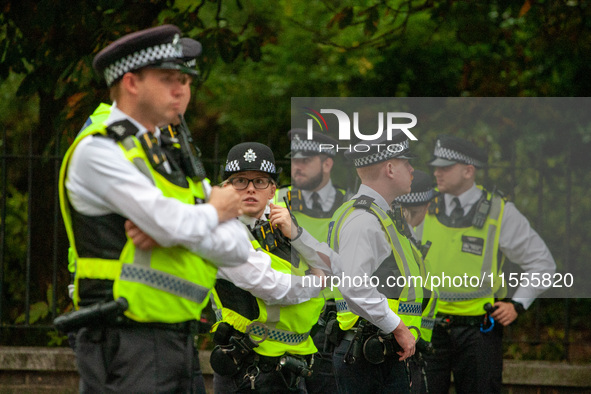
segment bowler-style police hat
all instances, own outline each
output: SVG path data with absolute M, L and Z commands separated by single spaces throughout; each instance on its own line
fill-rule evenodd
M 180 41 L 180 29 L 172 25 L 164 25 L 128 34 L 118 39 L 99 52 L 93 60 L 93 66 L 99 75 L 103 76 L 108 86 L 112 86 L 116 82 L 126 73 L 147 67 L 154 68 L 178 70 L 191 75 L 197 75 L 197 71 L 184 65 L 183 47 Z
M 182 47 L 183 63 L 185 67 L 192 68 L 196 67 L 196 59 L 202 52 L 202 46 L 200 42 L 188 37 L 184 37 L 180 39 L 180 41 Z
M 429 164 L 431 166 L 440 167 L 444 167 L 459 163 L 471 165 L 480 168 L 485 167 L 487 162 L 487 153 L 474 144 L 466 140 L 450 135 L 440 135 L 437 140 L 434 151 L 434 157 Z
M 336 149 L 338 142 L 334 139 L 324 134 L 312 132 L 312 139 L 308 139 L 308 132 L 303 129 L 293 129 L 288 132 L 291 142 L 291 147 L 290 152 L 286 157 L 288 158 L 297 159 L 309 157 L 321 154 L 325 154 L 333 158 L 336 154 Z
M 386 133 L 376 140 L 358 143 L 350 148 L 352 149 L 344 153 L 345 157 L 353 162 L 354 166 L 357 168 L 369 166 L 385 161 L 396 158 L 401 159 L 413 159 L 417 157 L 410 152 L 408 137 L 400 130 L 394 130 L 392 133 L 392 138 L 389 140 Z
M 228 154 L 223 176 L 224 180 L 228 179 L 232 174 L 245 171 L 260 171 L 268 174 L 276 181 L 282 170 L 281 168 L 276 168 L 274 156 L 272 150 L 264 144 L 253 142 L 245 142 L 234 146 L 230 150 Z
M 428 204 L 437 194 L 433 186 L 433 183 L 430 175 L 420 170 L 414 170 L 410 193 L 398 197 L 394 200 L 404 206 L 416 206 Z

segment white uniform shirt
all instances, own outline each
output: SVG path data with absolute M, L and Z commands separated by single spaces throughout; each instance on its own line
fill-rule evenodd
M 191 205 L 183 203 L 173 198 L 164 197 L 161 191 L 131 162 L 125 157 L 120 147 L 110 138 L 90 136 L 82 140 L 73 153 L 69 167 L 65 186 L 71 203 L 75 210 L 82 214 L 90 216 L 117 214 L 129 219 L 162 246 L 167 247 L 181 245 L 218 265 L 237 265 L 243 263 L 248 257 L 250 245 L 242 225 L 235 219 L 219 224 L 216 209 L 210 204 Z M 107 125 L 123 119 L 128 119 L 140 129 L 138 135 L 147 132 L 145 128 L 118 109 L 114 105 L 106 122 Z M 207 195 L 211 188 L 205 183 Z
M 326 212 L 330 211 L 335 201 L 337 191 L 333 186 L 332 182 L 330 179 L 326 185 L 316 192 L 319 196 L 319 200 L 323 211 Z M 309 190 L 302 190 L 302 195 L 304 199 L 306 205 L 310 210 L 313 205 L 312 197 L 313 191 Z
M 357 209 L 346 219 L 340 230 L 338 255 L 341 257 L 333 267 L 334 274 L 340 278 L 351 278 L 351 284 L 344 280 L 339 288 L 351 311 L 367 320 L 386 332 L 392 332 L 400 322 L 400 317 L 389 308 L 386 297 L 370 284 L 368 279 L 363 286 L 354 286 L 353 278 L 371 277 L 378 268 L 392 253 L 392 249 L 380 222 L 376 216 L 364 209 Z M 389 205 L 381 195 L 366 185 L 362 184 L 353 199 L 363 195 L 374 198 L 374 202 L 386 212 L 390 209 Z
M 499 240 L 500 251 L 512 262 L 519 265 L 526 273 L 547 273 L 551 274 L 555 273 L 556 264 L 547 246 L 538 234 L 530 225 L 524 215 L 519 212 L 513 203 L 506 202 L 501 225 L 501 232 Z M 540 287 L 519 287 L 513 296 L 513 300 L 522 303 L 526 310 L 536 298 L 548 288 Z M 469 190 L 457 196 L 466 215 L 472 207 L 482 197 L 482 191 L 474 184 Z M 455 206 L 452 195 L 444 194 L 446 215 L 450 215 Z M 422 225 L 419 229 L 422 233 Z

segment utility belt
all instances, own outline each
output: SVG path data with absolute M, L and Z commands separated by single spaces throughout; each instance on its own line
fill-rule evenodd
M 200 332 L 200 325 L 198 321 L 194 320 L 176 323 L 147 322 L 138 322 L 130 319 L 125 316 L 119 316 L 114 321 L 106 323 L 106 326 L 132 328 L 146 328 L 166 330 L 189 334 L 195 333 L 196 334 Z
M 451 314 L 440 315 L 439 313 L 435 319 L 435 325 L 444 328 L 448 328 L 454 326 L 481 326 L 485 321 L 486 314 L 474 316 L 450 315 Z
M 199 333 L 200 323 L 196 320 L 174 323 L 150 322 L 141 322 L 135 321 L 123 315 L 123 312 L 129 307 L 126 298 L 121 297 L 116 300 L 98 303 L 58 317 L 54 320 L 54 324 L 59 331 L 66 332 L 72 332 L 84 327 L 98 328 L 115 327 L 144 328 L 159 329 L 180 332 L 189 334 L 194 333 Z
M 88 327 L 105 326 L 112 322 L 114 322 L 123 316 L 123 312 L 128 309 L 128 303 L 125 298 L 121 297 L 115 300 L 97 303 L 92 305 L 64 315 L 58 316 L 53 322 L 55 327 L 59 330 L 65 333 L 75 331 L 83 327 Z
M 253 340 L 250 336 L 235 329 L 229 323 L 223 322 L 218 325 L 213 339 L 216 346 L 212 352 L 210 360 L 212 368 L 216 373 L 225 376 L 233 375 L 252 364 L 256 364 L 257 369 L 267 372 L 284 368 L 292 370 L 300 376 L 309 376 L 311 373 L 311 363 L 299 356 L 287 354 L 281 356 L 273 357 L 257 354 L 254 350 L 263 339 L 259 341 Z
M 314 359 L 314 355 L 303 356 L 286 353 L 280 356 L 267 356 L 258 354 L 254 350 L 258 345 L 257 341 L 252 340 L 249 335 L 236 330 L 229 323 L 221 322 L 214 335 L 214 341 L 216 345 L 211 354 L 210 363 L 213 370 L 221 376 L 233 376 L 240 373 L 244 373 L 244 379 L 249 379 L 251 383 L 251 388 L 254 389 L 255 380 L 260 372 L 267 373 L 274 371 L 280 371 L 288 388 L 296 388 L 300 379 L 311 376 Z
M 487 333 L 499 328 L 501 326 L 494 327 L 496 326 L 495 321 L 491 315 L 498 308 L 487 302 L 483 307 L 487 314 L 472 316 L 451 315 L 447 314 L 443 315 L 438 314 L 435 320 L 435 325 L 444 329 L 448 329 L 454 326 L 458 326 L 479 327 L 480 332 Z
M 373 364 L 380 364 L 384 362 L 387 357 L 398 356 L 396 352 L 402 349 L 391 332 L 385 333 L 377 327 L 366 320 L 360 318 L 358 324 L 355 328 L 344 333 L 343 339 L 351 342 L 344 356 L 344 362 L 348 364 L 354 364 L 362 356 L 369 362 Z M 420 331 L 417 327 L 411 326 L 408 328 L 417 332 L 418 337 L 417 341 L 420 340 Z

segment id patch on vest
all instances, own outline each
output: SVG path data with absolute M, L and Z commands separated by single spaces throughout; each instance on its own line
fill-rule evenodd
M 484 239 L 475 237 L 467 236 L 462 236 L 462 252 L 471 253 L 482 257 L 484 245 Z

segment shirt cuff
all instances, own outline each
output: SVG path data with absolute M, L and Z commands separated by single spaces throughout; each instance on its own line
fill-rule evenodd
M 401 321 L 401 318 L 393 312 L 391 310 L 383 319 L 377 320 L 374 324 L 379 328 L 386 333 L 390 333 L 396 329 Z
M 533 298 L 528 298 L 512 297 L 512 301 L 518 302 L 522 304 L 526 310 L 528 309 L 535 299 Z

